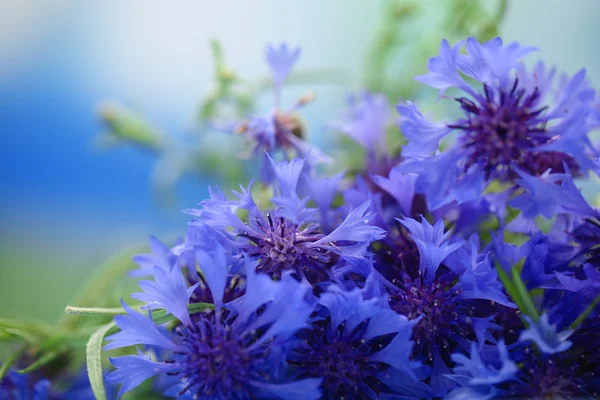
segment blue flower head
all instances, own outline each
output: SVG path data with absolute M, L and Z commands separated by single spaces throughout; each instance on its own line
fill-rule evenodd
M 385 288 L 389 296 L 389 305 L 392 310 L 415 321 L 412 336 L 416 344 L 414 354 L 422 357 L 431 368 L 430 384 L 435 395 L 442 396 L 454 385 L 446 376 L 451 365 L 450 355 L 466 343 L 477 340 L 482 345 L 487 341 L 495 343 L 491 331 L 500 329 L 493 321 L 494 310 L 490 305 L 490 301 L 505 306 L 514 307 L 504 293 L 495 270 L 490 264 L 488 254 L 479 252 L 476 238 L 472 238 L 466 247 L 462 240 L 451 239 L 451 232 L 445 232 L 443 221 L 439 219 L 433 226 L 423 218 L 421 222 L 411 219 L 405 219 L 401 221 L 408 229 L 418 248 L 420 259 L 419 267 L 416 271 L 400 270 L 386 274 Z M 381 264 L 376 264 L 376 268 L 381 269 Z
M 516 343 L 507 347 L 501 339 L 496 346 L 471 346 L 469 357 L 460 352 L 453 354 L 452 359 L 457 363 L 452 372 L 447 377 L 459 384 L 445 396 L 450 399 L 480 398 L 484 399 L 509 398 L 543 399 L 548 398 L 593 398 L 597 395 L 598 381 L 595 376 L 598 372 L 597 356 L 586 354 L 587 344 L 579 348 L 572 347 L 567 351 L 557 353 L 537 352 L 527 343 Z M 593 339 L 596 333 L 581 338 Z
M 149 306 L 162 308 L 175 316 L 181 324 L 176 329 L 177 335 L 167 335 L 158 330 L 150 317 L 146 317 L 125 305 L 126 315 L 117 317 L 116 322 L 121 331 L 107 338 L 111 343 L 105 347 L 109 349 L 137 345 L 152 345 L 166 350 L 170 356 L 166 361 L 155 361 L 138 349 L 138 354 L 114 358 L 110 360 L 117 369 L 107 376 L 107 382 L 122 384 L 119 396 L 141 384 L 145 380 L 158 374 L 176 376 L 178 380 L 176 395 L 207 399 L 256 397 L 260 398 L 315 399 L 319 397 L 319 379 L 309 379 L 288 383 L 284 380 L 286 375 L 280 374 L 286 345 L 292 335 L 306 324 L 306 319 L 314 309 L 314 303 L 306 299 L 311 287 L 298 282 L 286 274 L 277 282 L 256 275 L 251 261 L 246 266 L 246 294 L 231 303 L 223 304 L 222 298 L 227 280 L 228 270 L 222 248 L 216 248 L 212 254 L 200 251 L 198 257 L 203 273 L 215 300 L 215 310 L 191 316 L 187 310 L 190 289 L 181 286 L 183 278 L 179 269 L 174 267 L 172 274 L 160 275 L 160 269 L 155 269 L 155 285 L 143 284 L 144 293 L 137 297 L 147 302 Z
M 413 396 L 421 398 L 430 396 L 429 388 L 418 379 L 423 373 L 418 362 L 410 361 L 409 357 L 413 344 L 410 339 L 413 322 L 383 306 L 378 298 L 365 299 L 361 290 L 357 289 L 348 292 L 331 285 L 329 290 L 321 295 L 317 312 L 310 326 L 298 331 L 296 345 L 290 350 L 289 363 L 300 378 L 322 377 L 323 399 L 356 398 L 376 398 L 388 395 Z
M 222 193 L 200 203 L 203 209 L 187 211 L 198 218 L 190 224 L 207 225 L 219 233 L 223 246 L 236 251 L 242 250 L 248 255 L 258 261 L 257 270 L 278 278 L 286 271 L 290 270 L 312 281 L 327 279 L 331 269 L 339 260 L 361 258 L 365 256 L 370 243 L 383 237 L 385 233 L 381 228 L 371 225 L 369 221 L 373 215 L 367 202 L 351 210 L 337 226 L 329 232 L 325 232 L 318 221 L 315 210 L 306 206 L 309 198 L 299 198 L 297 191 L 297 185 L 303 173 L 304 161 L 297 159 L 277 163 L 269 158 L 275 178 L 274 195 L 271 200 L 274 207 L 268 212 L 263 212 L 257 205 L 252 196 L 250 188 L 241 188 L 241 192 L 233 192 L 239 200 L 235 201 L 227 200 Z M 242 221 L 236 214 L 237 209 L 248 210 L 247 222 Z
M 456 152 L 458 165 L 465 172 L 474 166 L 485 174 L 486 179 L 514 180 L 517 168 L 537 177 L 549 169 L 555 172 L 564 172 L 564 163 L 577 174 L 593 168 L 591 159 L 596 153 L 587 136 L 590 129 L 588 121 L 595 93 L 586 83 L 584 69 L 575 75 L 564 85 L 555 84 L 553 70 L 547 73 L 542 63 L 531 72 L 521 66 L 520 61 L 524 56 L 532 52 L 535 48 L 522 46 L 515 42 L 504 44 L 499 37 L 482 44 L 472 37 L 464 41 L 451 47 L 446 40 L 442 40 L 439 55 L 430 59 L 427 74 L 418 76 L 415 79 L 440 91 L 440 97 L 448 88 L 456 88 L 465 95 L 455 98 L 465 117 L 445 124 L 428 122 L 412 102 L 397 107 L 402 119 L 401 128 L 409 140 L 405 156 L 416 157 L 430 154 L 436 151 L 440 140 L 452 132 L 458 132 L 458 140 L 451 150 Z M 465 75 L 481 85 L 481 89 L 477 89 L 465 80 Z M 434 176 L 444 171 L 433 167 L 427 172 Z M 459 53 L 464 43 L 468 54 Z
M 261 180 L 265 183 L 270 183 L 273 178 L 267 157 L 262 157 L 266 151 L 274 157 L 288 160 L 294 157 L 303 157 L 311 166 L 331 160 L 318 151 L 313 145 L 306 141 L 306 129 L 297 112 L 300 108 L 310 103 L 314 98 L 313 93 L 308 93 L 299 98 L 297 102 L 289 109 L 283 109 L 280 105 L 281 90 L 284 82 L 290 73 L 301 54 L 300 48 L 293 49 L 284 43 L 278 46 L 268 45 L 266 51 L 266 58 L 271 70 L 274 93 L 274 108 L 262 115 L 252 116 L 228 128 L 237 134 L 243 134 L 249 143 L 249 155 L 261 158 Z

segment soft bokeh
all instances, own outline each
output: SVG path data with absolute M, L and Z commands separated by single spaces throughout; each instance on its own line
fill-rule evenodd
M 384 9 L 384 1 L 370 2 L 352 0 L 285 2 L 266 0 L 249 2 L 203 1 L 169 4 L 157 1 L 39 2 L 30 1 L 0 3 L 0 292 L 1 316 L 54 320 L 90 272 L 106 258 L 125 247 L 144 243 L 150 233 L 169 238 L 182 231 L 187 217 L 178 210 L 194 205 L 206 195 L 206 183 L 187 177 L 177 187 L 177 203 L 166 206 L 158 201 L 150 180 L 155 163 L 152 156 L 126 146 L 101 152 L 95 144 L 102 129 L 97 113 L 98 103 L 110 97 L 147 116 L 160 129 L 178 137 L 194 131 L 198 102 L 209 89 L 213 72 L 208 39 L 220 39 L 228 63 L 245 77 L 264 77 L 268 71 L 262 57 L 265 43 L 283 41 L 303 46 L 302 67 L 340 70 L 343 83 L 289 89 L 289 99 L 307 89 L 315 89 L 319 98 L 304 113 L 314 138 L 325 143 L 323 123 L 340 112 L 346 91 L 359 88 L 364 59 Z M 529 0 L 512 2 L 502 29 L 506 40 L 516 40 L 539 47 L 546 62 L 559 64 L 569 74 L 585 66 L 593 83 L 600 84 L 600 57 L 596 51 L 600 33 L 595 27 L 600 17 L 600 3 L 594 0 Z

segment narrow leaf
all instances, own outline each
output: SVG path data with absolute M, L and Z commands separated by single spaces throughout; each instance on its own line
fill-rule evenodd
M 26 350 L 28 346 L 22 346 L 17 350 L 10 355 L 0 366 L 0 380 L 1 382 L 4 376 L 5 376 L 9 369 L 21 356 Z
M 103 340 L 108 331 L 115 326 L 114 321 L 102 326 L 92 335 L 87 344 L 86 351 L 86 358 L 88 375 L 92 389 L 97 400 L 106 400 L 103 378 L 101 353 Z
M 55 350 L 46 353 L 31 364 L 27 367 L 16 372 L 23 373 L 28 373 L 36 370 L 46 365 L 55 359 L 60 355 L 60 351 Z
M 520 310 L 522 306 L 522 302 L 520 298 L 519 294 L 515 286 L 507 274 L 501 266 L 497 263 L 496 267 L 498 275 L 500 279 L 507 291 L 512 300 L 516 303 Z
M 522 306 L 517 303 L 519 306 L 519 308 L 523 314 L 528 316 L 534 321 L 539 321 L 539 316 L 531 298 L 522 279 L 521 278 L 519 269 L 512 267 L 511 272 L 514 286 L 519 296 Z
M 600 302 L 600 295 L 598 295 L 592 302 L 576 320 L 570 325 L 570 329 L 577 329 L 585 320 Z

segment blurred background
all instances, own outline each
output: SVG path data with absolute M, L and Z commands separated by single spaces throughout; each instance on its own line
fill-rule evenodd
M 169 240 L 184 232 L 188 217 L 179 210 L 193 206 L 207 195 L 207 186 L 217 178 L 184 176 L 175 187 L 175 195 L 167 202 L 160 199 L 153 182 L 160 173 L 153 153 L 124 145 L 102 151 L 102 125 L 97 106 L 109 98 L 144 116 L 147 122 L 168 136 L 187 137 L 196 133 L 199 102 L 213 86 L 214 67 L 209 39 L 219 39 L 228 65 L 245 77 L 265 78 L 269 74 L 263 57 L 265 44 L 284 41 L 304 48 L 299 67 L 341 72 L 332 83 L 304 83 L 285 90 L 283 102 L 289 104 L 309 88 L 319 95 L 303 112 L 312 140 L 325 147 L 331 142 L 323 124 L 341 113 L 346 92 L 361 88 L 366 58 L 386 16 L 387 1 L 346 0 L 287 2 L 264 0 L 250 2 L 208 1 L 183 2 L 175 6 L 160 1 L 118 1 L 88 2 L 27 0 L 18 2 L 0 1 L 0 305 L 0 316 L 55 320 L 94 268 L 114 254 L 132 246 L 144 246 L 150 233 Z M 595 28 L 600 17 L 600 2 L 593 0 L 521 0 L 510 3 L 500 31 L 505 40 L 517 40 L 540 48 L 542 57 L 549 63 L 556 63 L 569 74 L 585 66 L 593 84 L 600 84 L 600 55 L 596 50 L 600 34 Z M 417 33 L 432 31 L 439 21 L 432 16 L 420 21 Z M 272 97 L 266 94 L 257 107 L 263 112 L 269 109 Z M 400 53 L 394 63 L 400 72 L 405 61 Z M 435 15 L 435 1 L 427 1 Z

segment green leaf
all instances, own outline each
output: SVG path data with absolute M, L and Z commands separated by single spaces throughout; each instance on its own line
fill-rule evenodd
M 39 358 L 27 367 L 23 369 L 16 371 L 22 373 L 28 373 L 36 370 L 46 365 L 58 357 L 62 353 L 55 349 L 54 351 L 50 351 L 44 354 Z
M 520 302 L 520 298 L 515 286 L 499 263 L 497 263 L 496 266 L 497 272 L 500 279 L 507 291 L 509 295 L 516 304 L 521 308 L 519 304 Z
M 100 327 L 90 338 L 86 347 L 86 358 L 88 375 L 92 389 L 97 400 L 106 400 L 106 396 L 103 381 L 101 353 L 103 340 L 108 331 L 115 327 L 114 321 Z
M 15 339 L 15 338 L 19 338 L 27 342 L 32 343 L 36 343 L 39 341 L 39 337 L 34 335 L 29 332 L 20 329 L 14 328 L 2 327 L 0 330 L 0 341 L 11 341 Z
M 27 347 L 28 346 L 21 346 L 19 349 L 14 352 L 6 359 L 4 361 L 0 366 L 0 382 L 4 376 L 5 376 L 9 369 L 19 358 L 26 351 Z
M 519 306 L 519 308 L 523 314 L 530 317 L 534 321 L 539 321 L 539 315 L 537 311 L 522 279 L 521 280 L 520 272 L 518 268 L 512 267 L 511 272 L 514 286 L 517 292 L 521 303 Z
M 600 295 L 598 295 L 592 302 L 576 320 L 570 325 L 570 329 L 577 329 L 584 321 L 600 302 Z
M 55 330 L 53 327 L 44 323 L 32 321 L 21 321 L 4 318 L 0 318 L 0 341 L 8 341 L 13 340 L 18 337 L 31 343 L 36 343 L 52 334 Z

